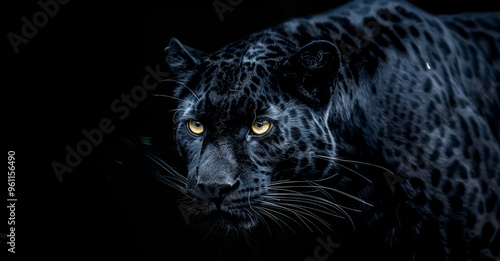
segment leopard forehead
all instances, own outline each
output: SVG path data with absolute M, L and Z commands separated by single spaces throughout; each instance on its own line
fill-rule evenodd
M 261 44 L 253 45 L 235 43 L 205 58 L 201 63 L 198 69 L 198 80 L 194 82 L 193 93 L 190 93 L 190 102 L 184 105 L 189 105 L 191 116 L 211 114 L 212 118 L 220 118 L 218 119 L 241 117 L 252 118 L 263 115 L 277 115 L 278 108 L 282 108 L 291 101 L 291 97 L 280 89 L 275 76 L 277 64 L 287 57 L 282 48 L 273 48 L 277 45 L 270 46 Z

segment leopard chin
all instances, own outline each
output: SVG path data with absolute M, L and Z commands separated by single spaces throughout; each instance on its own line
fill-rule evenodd
M 213 229 L 231 231 L 236 231 L 249 230 L 255 227 L 258 223 L 254 217 L 249 214 L 241 213 L 237 214 L 222 210 L 218 209 L 219 210 L 212 211 L 208 213 L 202 213 L 201 220 L 203 223 L 202 227 Z

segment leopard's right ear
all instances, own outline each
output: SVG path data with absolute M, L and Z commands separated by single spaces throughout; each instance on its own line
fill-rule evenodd
M 293 93 L 297 94 L 306 101 L 312 104 L 325 104 L 330 100 L 333 83 L 341 67 L 341 59 L 339 50 L 336 45 L 332 42 L 324 40 L 317 40 L 307 44 L 299 49 L 286 60 L 281 67 L 280 75 L 284 86 L 294 86 L 288 89 Z
M 169 66 L 171 70 L 174 74 L 179 74 L 184 72 L 193 70 L 199 63 L 200 65 L 200 60 L 205 56 L 204 52 L 198 50 L 182 44 L 177 38 L 172 38 L 169 43 L 168 47 L 165 49 L 167 52 L 166 61 Z

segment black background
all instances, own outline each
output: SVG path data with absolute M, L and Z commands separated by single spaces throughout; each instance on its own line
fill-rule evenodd
M 124 1 L 110 2 L 73 0 L 61 6 L 58 13 L 26 44 L 21 44 L 19 53 L 15 54 L 6 36 L 10 32 L 21 35 L 22 17 L 26 16 L 31 22 L 33 14 L 41 10 L 36 1 L 8 1 L 2 3 L 4 46 L 2 78 L 2 90 L 6 108 L 3 126 L 7 149 L 16 151 L 16 256 L 23 256 L 76 258 L 81 257 L 161 257 L 167 260 L 228 258 L 237 253 L 251 259 L 288 260 L 302 260 L 311 254 L 316 245 L 314 233 L 308 235 L 308 245 L 298 249 L 291 242 L 297 236 L 288 234 L 288 242 L 279 236 L 261 238 L 248 247 L 234 246 L 226 241 L 222 246 L 203 238 L 203 234 L 186 226 L 168 188 L 150 177 L 147 166 L 131 149 L 121 145 L 116 137 L 126 137 L 136 141 L 142 136 L 152 137 L 155 145 L 167 161 L 178 159 L 166 149 L 170 143 L 169 127 L 173 118 L 168 108 L 175 105 L 171 100 L 149 97 L 121 121 L 110 109 L 111 103 L 140 83 L 146 73 L 144 69 L 148 64 L 153 67 L 160 63 L 164 69 L 164 49 L 171 37 L 176 37 L 186 44 L 207 52 L 213 51 L 234 40 L 292 17 L 316 13 L 339 5 L 346 1 L 295 0 L 291 1 L 258 1 L 244 0 L 230 12 L 224 13 L 224 21 L 220 20 L 211 1 Z M 60 183 L 51 166 L 54 161 L 65 162 L 66 146 L 75 147 L 84 137 L 80 131 L 97 128 L 102 118 L 111 118 L 116 129 L 70 173 L 63 175 L 64 181 Z M 498 1 L 412 1 L 418 5 L 433 13 L 448 13 L 498 10 Z M 245 241 L 241 236 L 229 237 L 230 241 Z M 170 85 L 164 85 L 156 91 L 163 91 Z M 5 219 L 2 228 L 2 234 L 7 228 Z M 7 176 L 3 185 L 6 191 Z M 269 246 L 279 246 L 271 250 Z

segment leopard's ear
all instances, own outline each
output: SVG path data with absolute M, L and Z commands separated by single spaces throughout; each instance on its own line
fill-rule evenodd
M 287 83 L 289 89 L 290 85 L 296 85 L 294 89 L 305 98 L 313 102 L 322 102 L 330 97 L 330 89 L 337 74 L 340 68 L 341 59 L 339 50 L 335 44 L 331 42 L 323 40 L 318 40 L 305 45 L 287 59 L 284 63 L 282 69 L 282 77 Z
M 203 52 L 182 44 L 178 39 L 172 38 L 169 43 L 168 47 L 166 49 L 167 52 L 166 61 L 169 66 L 171 70 L 174 74 L 178 74 L 183 72 L 190 71 L 195 68 L 195 66 L 199 64 L 201 59 L 205 56 L 205 53 Z

